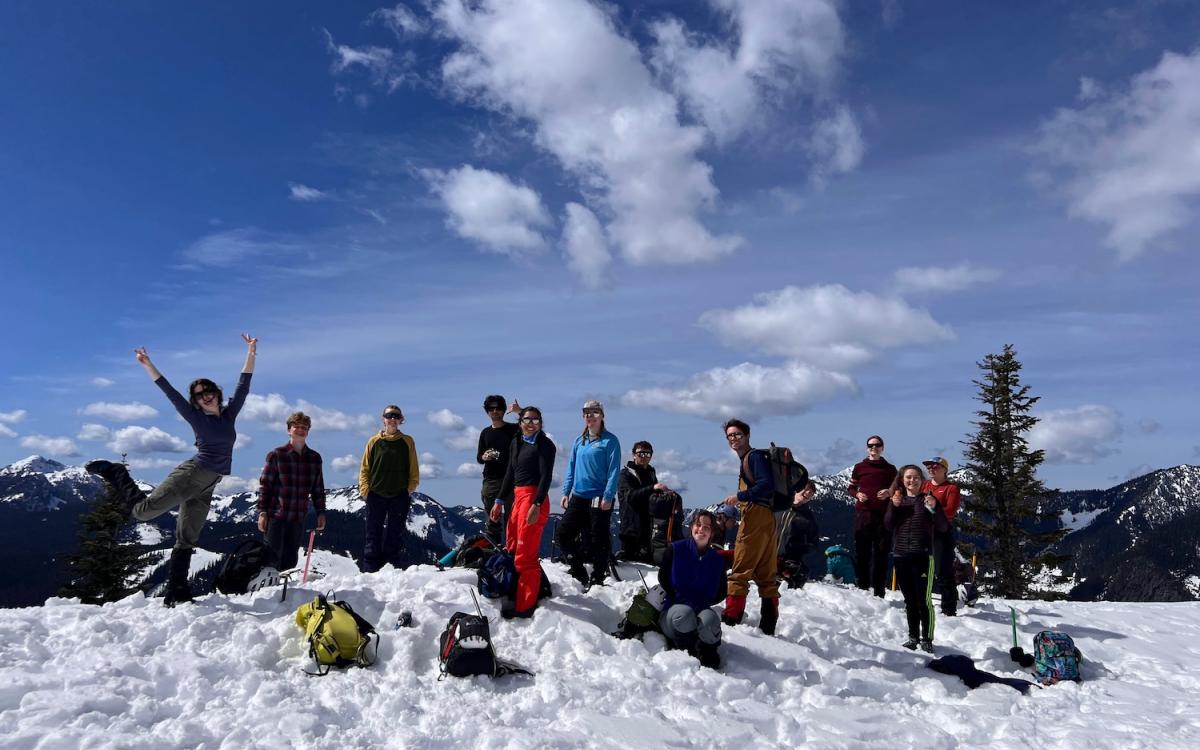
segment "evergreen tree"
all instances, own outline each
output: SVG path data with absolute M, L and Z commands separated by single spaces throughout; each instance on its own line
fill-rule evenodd
M 1039 420 L 1029 412 L 1039 400 L 1020 379 L 1021 364 L 1012 345 L 1005 345 L 1002 354 L 988 354 L 978 365 L 983 372 L 982 379 L 973 381 L 979 390 L 976 399 L 985 405 L 977 412 L 976 433 L 966 442 L 966 468 L 970 478 L 963 483 L 963 489 L 971 494 L 970 513 L 959 522 L 963 532 L 982 539 L 995 572 L 989 587 L 992 593 L 1008 598 L 1026 598 L 1039 594 L 1030 590 L 1032 581 L 1046 570 L 1060 566 L 1065 558 L 1051 554 L 1050 549 L 1065 534 L 1055 514 L 1042 509 L 1042 500 L 1050 493 L 1036 475 L 1037 468 L 1044 460 L 1044 450 L 1030 450 L 1026 436 Z
M 60 596 L 77 597 L 84 603 L 100 604 L 121 599 L 139 590 L 138 582 L 142 573 L 152 562 L 134 539 L 133 525 L 130 521 L 127 501 L 107 483 L 106 491 L 91 502 L 91 511 L 80 517 L 78 534 L 79 550 L 67 557 L 71 572 L 71 581 L 60 590 Z

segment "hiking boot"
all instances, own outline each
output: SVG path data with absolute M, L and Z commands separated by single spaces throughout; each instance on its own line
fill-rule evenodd
M 911 637 L 902 643 L 903 647 L 910 650 L 916 650 L 918 646 L 919 640 L 915 637 Z
M 588 579 L 587 584 L 588 588 L 595 586 L 604 586 L 606 578 L 602 575 L 593 575 Z
M 503 619 L 528 619 L 533 617 L 534 607 L 524 611 L 519 611 L 514 608 L 502 608 L 500 614 Z
M 766 598 L 761 600 L 760 621 L 759 628 L 764 634 L 772 636 L 775 635 L 779 612 L 778 608 L 779 602 L 779 598 Z
M 587 572 L 583 565 L 578 563 L 572 563 L 568 569 L 568 574 L 586 588 L 589 584 L 589 577 Z
M 724 624 L 730 626 L 735 626 L 741 623 L 744 616 L 744 612 L 746 604 L 746 595 L 729 595 L 726 600 L 724 609 L 721 619 Z
M 925 652 L 930 654 L 934 653 L 933 642 L 929 639 L 921 639 L 919 643 L 920 649 Z
M 695 654 L 699 661 L 701 666 L 713 669 L 718 669 L 721 664 L 721 660 L 719 652 L 719 643 L 707 644 L 709 643 L 699 642 L 696 647 Z
M 169 565 L 168 578 L 164 595 L 164 606 L 170 608 L 180 603 L 193 601 L 192 593 L 188 582 L 190 562 L 194 549 L 174 548 L 169 559 Z
M 85 464 L 85 470 L 104 479 L 128 505 L 128 509 L 145 500 L 145 494 L 130 475 L 125 464 L 112 462 L 104 460 L 94 460 Z

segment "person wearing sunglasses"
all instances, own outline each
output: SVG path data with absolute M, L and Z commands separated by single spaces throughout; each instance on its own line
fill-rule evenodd
M 206 378 L 195 379 L 189 386 L 189 396 L 186 400 L 156 368 L 144 347 L 135 349 L 135 358 L 193 430 L 197 454 L 179 465 L 147 496 L 131 478 L 124 464 L 100 460 L 89 462 L 84 468 L 106 479 L 130 504 L 130 513 L 139 521 L 148 521 L 178 507 L 175 542 L 168 565 L 168 576 L 163 605 L 170 607 L 192 599 L 189 581 L 190 561 L 206 521 L 215 487 L 222 477 L 231 474 L 233 449 L 237 437 L 235 422 L 248 394 L 255 362 L 257 339 L 243 333 L 242 338 L 247 347 L 246 359 L 233 396 L 226 405 L 219 385 Z
M 725 506 L 737 506 L 741 518 L 733 551 L 733 561 L 728 583 L 728 594 L 721 620 L 729 626 L 740 624 L 743 618 L 751 581 L 755 582 L 761 601 L 759 628 L 765 635 L 775 635 L 779 613 L 779 591 L 777 575 L 776 522 L 773 509 L 774 485 L 771 469 L 764 451 L 753 450 L 749 442 L 750 430 L 749 424 L 737 419 L 729 419 L 723 427 L 728 446 L 739 458 L 739 491 L 725 499 Z
M 666 491 L 670 488 L 658 481 L 655 469 L 650 462 L 653 455 L 653 446 L 645 440 L 636 442 L 633 449 L 633 459 L 626 464 L 620 475 L 618 490 L 619 512 L 619 537 L 622 547 L 619 557 L 624 560 L 649 563 L 653 562 L 651 548 L 653 525 L 650 507 L 650 498 L 653 493 Z
M 542 430 L 542 414 L 536 406 L 525 406 L 519 413 L 520 435 L 513 440 L 506 452 L 509 457 L 501 484 L 491 510 L 491 520 L 498 521 L 502 511 L 501 497 L 513 497 L 507 532 L 507 547 L 513 558 L 517 576 L 515 600 L 511 608 L 504 606 L 501 611 L 503 618 L 531 617 L 536 606 L 541 587 L 542 573 L 539 560 L 542 533 L 549 517 L 550 505 L 547 500 L 552 480 L 556 449 L 553 442 Z
M 477 463 L 482 465 L 481 498 L 487 518 L 485 533 L 497 546 L 502 546 L 512 500 L 511 496 L 500 494 L 500 487 L 508 465 L 509 449 L 521 431 L 518 425 L 504 421 L 505 412 L 517 409 L 516 401 L 511 409 L 503 396 L 495 394 L 485 397 L 483 408 L 492 423 L 481 431 L 478 442 Z M 492 521 L 492 510 L 496 498 L 502 498 L 502 515 Z
M 411 501 L 411 494 L 419 485 L 419 464 L 413 438 L 399 430 L 405 419 L 399 406 L 389 404 L 382 413 L 382 429 L 368 440 L 362 458 L 359 476 L 359 492 L 366 504 L 366 532 L 363 556 L 363 572 L 376 572 L 389 562 L 397 569 L 402 568 L 407 522 Z
M 561 504 L 565 511 L 558 529 L 559 541 L 571 575 L 586 587 L 603 584 L 611 558 L 611 538 L 610 523 L 614 500 L 617 493 L 621 451 L 618 438 L 605 428 L 603 405 L 599 401 L 589 400 L 583 405 L 584 431 L 574 442 L 568 462 L 562 492 Z M 586 557 L 581 536 L 584 532 L 590 536 Z M 590 578 L 584 566 L 585 561 L 593 564 Z
M 855 501 L 854 531 L 856 580 L 859 589 L 872 589 L 875 596 L 882 598 L 885 590 L 886 576 L 891 544 L 890 534 L 884 525 L 884 516 L 887 510 L 893 482 L 897 476 L 897 468 L 882 457 L 884 442 L 879 435 L 871 435 L 866 442 L 868 456 L 853 467 L 847 492 Z

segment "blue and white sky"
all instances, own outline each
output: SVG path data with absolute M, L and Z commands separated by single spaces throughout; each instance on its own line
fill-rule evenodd
M 957 465 L 975 408 L 976 361 L 1013 343 L 1044 420 L 1031 439 L 1048 453 L 1042 479 L 1060 488 L 1104 487 L 1147 470 L 1200 460 L 1196 248 L 1200 218 L 1200 5 L 1188 1 L 995 3 L 807 0 L 510 0 L 414 0 L 393 5 L 351 2 L 5 4 L 0 14 L 0 251 L 3 255 L 0 463 L 39 453 L 70 462 L 127 452 L 139 476 L 155 482 L 190 452 L 191 435 L 132 357 L 140 345 L 178 388 L 203 375 L 232 389 L 244 355 L 240 331 L 260 337 L 259 360 L 227 490 L 254 482 L 266 451 L 285 441 L 283 418 L 297 406 L 315 415 L 311 442 L 325 457 L 330 486 L 351 484 L 363 445 L 386 403 L 401 404 L 423 460 L 422 489 L 448 504 L 478 502 L 474 447 L 489 392 L 540 406 L 558 443 L 570 445 L 586 398 L 600 398 L 627 454 L 636 439 L 653 441 L 657 465 L 694 506 L 725 496 L 736 478 L 719 423 L 732 414 L 752 422 L 752 443 L 790 445 L 815 473 L 839 470 L 861 458 L 866 436 L 880 433 L 895 464 L 943 454 Z

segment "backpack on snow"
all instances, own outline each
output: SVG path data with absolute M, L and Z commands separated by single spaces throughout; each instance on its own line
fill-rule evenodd
M 854 563 L 849 551 L 841 545 L 832 545 L 824 551 L 827 559 L 827 571 L 834 579 L 840 579 L 842 583 L 853 586 L 856 582 Z
M 647 632 L 659 630 L 659 620 L 666 597 L 666 593 L 662 586 L 657 584 L 649 588 L 643 586 L 634 596 L 630 606 L 626 611 L 616 630 L 612 635 L 620 639 L 636 638 Z
M 498 660 L 491 638 L 489 622 L 479 610 L 479 614 L 456 612 L 451 616 L 444 631 L 439 635 L 439 682 L 447 675 L 462 677 L 481 675 L 497 677 L 512 673 L 533 675 L 528 671 Z
M 1045 686 L 1065 680 L 1081 682 L 1080 667 L 1082 659 L 1081 653 L 1067 634 L 1059 631 L 1050 630 L 1039 632 L 1034 638 L 1034 677 Z
M 371 666 L 374 662 L 378 647 L 379 637 L 373 626 L 355 612 L 346 602 L 329 600 L 324 596 L 318 595 L 312 602 L 302 605 L 297 609 L 295 617 L 296 624 L 303 629 L 309 644 L 309 653 L 318 669 L 314 672 L 304 671 L 311 676 L 324 676 L 332 667 Z M 374 649 L 370 648 L 374 637 Z
M 242 542 L 235 550 L 224 557 L 215 580 L 215 586 L 222 594 L 229 595 L 249 593 L 251 581 L 259 579 L 265 568 L 274 569 L 275 561 L 274 555 L 270 548 L 259 539 L 253 538 Z
M 499 548 L 486 534 L 477 534 L 467 538 L 457 547 L 438 561 L 440 567 L 449 566 L 479 569 Z
M 770 468 L 773 486 L 772 509 L 775 512 L 785 511 L 792 507 L 795 492 L 806 485 L 810 479 L 807 469 L 795 459 L 790 448 L 780 447 L 771 442 L 769 449 L 754 449 L 754 451 L 764 455 Z M 749 451 L 742 461 L 742 473 L 749 484 L 753 484 L 757 481 L 749 469 Z
M 515 596 L 519 575 L 516 570 L 513 556 L 505 550 L 496 550 L 480 566 L 477 573 L 479 593 L 485 597 L 493 599 Z M 540 581 L 538 600 L 552 597 L 552 589 L 546 573 L 539 565 Z

